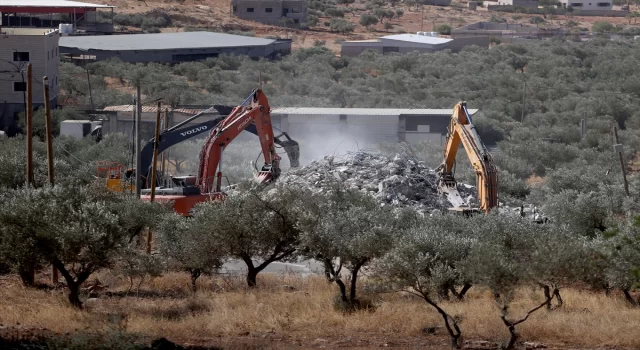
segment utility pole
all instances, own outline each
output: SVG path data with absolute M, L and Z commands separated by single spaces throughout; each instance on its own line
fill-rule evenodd
M 623 177 L 625 193 L 628 197 L 629 195 L 629 190 L 628 183 L 626 175 L 626 171 L 624 159 L 623 154 L 623 146 L 619 141 L 616 125 L 613 128 L 613 133 L 615 142 L 614 147 L 614 151 L 618 153 Z
M 141 164 L 141 120 L 142 110 L 141 91 L 139 83 L 136 87 L 136 112 L 135 135 L 135 152 L 136 156 L 135 169 L 135 185 L 136 195 L 139 199 L 141 195 L 141 171 L 142 173 Z
M 161 172 L 163 180 L 165 178 L 166 164 L 165 165 L 166 159 L 166 154 L 168 151 L 167 149 L 161 156 Z M 170 127 L 169 124 L 169 113 L 168 108 L 165 108 L 164 121 L 164 129 L 166 130 Z
M 48 77 L 44 75 L 43 80 L 45 112 L 46 141 L 47 143 L 48 177 L 51 186 L 54 187 L 54 174 L 53 159 L 52 138 L 51 115 L 49 97 L 49 88 Z M 59 277 L 58 274 L 58 270 L 52 265 L 52 275 L 51 280 L 54 287 L 58 282 Z
M 92 94 L 92 89 L 90 79 L 89 71 L 87 69 L 86 71 L 87 79 L 89 92 L 90 98 L 90 107 L 93 112 L 94 106 Z
M 422 5 L 421 8 L 421 29 L 419 30 L 424 31 L 423 27 L 424 23 L 424 5 Z
M 526 94 L 526 80 L 524 81 L 523 90 L 522 108 L 521 113 L 521 124 L 524 120 L 525 112 Z
M 154 202 L 155 198 L 156 188 L 156 179 L 157 175 L 156 173 L 157 169 L 158 151 L 160 139 L 160 129 L 161 107 L 161 102 L 157 102 L 156 122 L 155 129 L 155 135 L 153 149 L 154 150 L 152 163 L 151 180 L 150 184 L 151 186 L 150 202 Z M 151 249 L 153 234 L 151 230 L 147 230 L 147 245 L 146 250 L 147 254 L 151 254 Z
M 32 78 L 32 65 L 30 62 L 27 66 L 27 82 L 26 86 L 27 92 L 27 108 L 25 112 L 26 124 L 26 161 L 27 159 L 26 168 L 26 186 L 33 186 L 34 179 L 33 168 L 32 141 L 32 128 L 33 106 L 32 107 L 33 98 L 32 91 L 33 93 Z

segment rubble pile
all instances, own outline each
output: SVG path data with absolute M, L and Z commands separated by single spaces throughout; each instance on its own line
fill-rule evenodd
M 365 192 L 373 196 L 383 205 L 391 205 L 403 207 L 411 206 L 422 211 L 445 210 L 452 206 L 445 196 L 437 192 L 436 173 L 423 162 L 399 156 L 392 158 L 377 154 L 360 151 L 340 156 L 328 156 L 321 160 L 314 161 L 304 167 L 291 170 L 279 178 L 278 182 L 294 186 L 303 186 L 319 192 L 329 190 L 338 182 L 348 188 Z M 475 195 L 473 187 L 465 185 L 458 185 L 461 195 L 469 200 Z

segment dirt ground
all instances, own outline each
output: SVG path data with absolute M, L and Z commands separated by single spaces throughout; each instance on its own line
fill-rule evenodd
M 199 293 L 193 294 L 189 289 L 189 279 L 186 274 L 172 273 L 144 282 L 139 289 L 129 290 L 128 280 L 106 272 L 94 276 L 106 287 L 94 298 L 86 299 L 84 311 L 70 307 L 61 288 L 26 289 L 14 275 L 0 279 L 0 338 L 30 337 L 38 333 L 50 337 L 70 337 L 85 333 L 99 334 L 115 330 L 128 334 L 135 334 L 146 343 L 164 337 L 179 344 L 232 349 L 250 349 L 351 348 L 355 349 L 398 348 L 448 349 L 449 339 L 438 314 L 422 300 L 406 294 L 367 294 L 365 283 L 360 296 L 373 300 L 376 310 L 345 314 L 332 308 L 337 286 L 328 283 L 320 276 L 301 277 L 290 273 L 259 275 L 257 289 L 247 289 L 241 277 L 201 277 Z M 620 295 L 605 296 L 603 292 L 567 289 L 562 291 L 565 305 L 553 311 L 540 310 L 517 328 L 521 336 L 520 349 L 546 348 L 555 349 L 640 349 L 637 330 L 640 326 L 640 309 L 628 307 Z M 459 320 L 465 349 L 495 349 L 509 337 L 487 290 L 473 287 L 464 302 L 442 301 L 443 308 Z M 534 305 L 539 304 L 542 297 L 540 290 L 522 288 L 512 306 L 510 317 L 520 317 Z M 47 275 L 40 275 L 41 282 L 47 282 Z
M 346 14 L 345 19 L 355 24 L 355 32 L 344 35 L 330 32 L 323 22 L 329 21 L 328 17 L 321 17 L 318 25 L 307 30 L 287 29 L 234 18 L 230 13 L 230 0 L 188 0 L 182 5 L 175 2 L 146 0 L 146 4 L 139 0 L 104 0 L 99 3 L 116 6 L 114 11 L 118 13 L 134 13 L 145 12 L 155 9 L 161 9 L 167 13 L 182 18 L 182 27 L 162 28 L 163 32 L 182 31 L 184 27 L 213 27 L 224 26 L 236 28 L 237 30 L 250 31 L 261 37 L 276 35 L 285 38 L 293 38 L 293 49 L 313 46 L 316 40 L 325 41 L 327 47 L 339 54 L 340 49 L 339 40 L 365 40 L 401 32 L 413 33 L 419 31 L 433 31 L 438 25 L 447 24 L 454 28 L 480 21 L 487 21 L 493 16 L 502 17 L 510 23 L 528 24 L 529 18 L 533 15 L 491 12 L 482 7 L 477 10 L 467 10 L 466 2 L 454 1 L 455 6 L 449 7 L 426 6 L 422 8 L 408 7 L 400 4 L 394 8 L 403 8 L 404 16 L 389 21 L 394 28 L 386 31 L 382 22 L 372 27 L 370 31 L 358 24 L 360 14 L 368 11 L 364 9 L 364 3 L 356 3 L 349 6 L 356 10 L 351 14 Z M 570 20 L 579 23 L 579 27 L 591 28 L 594 22 L 605 20 L 614 24 L 629 24 L 629 19 L 617 17 L 586 17 L 548 16 L 543 26 L 550 27 L 563 27 Z

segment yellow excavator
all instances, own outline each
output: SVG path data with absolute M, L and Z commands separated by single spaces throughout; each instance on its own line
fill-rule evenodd
M 453 206 L 450 210 L 468 214 L 480 211 L 487 213 L 493 208 L 498 207 L 497 183 L 497 169 L 490 154 L 478 135 L 466 106 L 466 102 L 458 102 L 454 108 L 446 138 L 443 163 L 437 168 L 439 189 L 449 200 Z M 477 176 L 477 198 L 479 202 L 479 208 L 472 207 L 462 199 L 458 191 L 454 173 L 456 155 L 461 142 Z

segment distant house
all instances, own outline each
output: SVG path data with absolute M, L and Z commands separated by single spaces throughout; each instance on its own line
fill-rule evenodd
M 27 64 L 31 63 L 34 81 L 32 91 L 34 108 L 44 105 L 44 97 L 42 77 L 47 76 L 50 89 L 50 100 L 52 109 L 56 107 L 59 89 L 59 50 L 58 43 L 60 35 L 58 30 L 39 28 L 0 28 L 0 130 L 7 130 L 10 135 L 15 132 L 15 123 L 18 113 L 25 111 L 26 73 Z
M 98 21 L 97 10 L 113 12 L 114 6 L 63 0 L 0 0 L 0 26 L 5 27 L 58 28 L 60 24 L 71 24 L 75 30 L 89 31 L 93 33 L 109 33 L 113 32 L 113 22 L 103 23 Z
M 254 59 L 265 58 L 272 58 L 290 53 L 291 49 L 291 40 L 278 40 L 209 32 L 179 32 L 177 33 L 139 34 L 117 35 L 87 36 L 69 36 L 60 38 L 60 49 L 63 54 L 73 59 L 78 58 L 97 61 L 118 58 L 123 61 L 132 63 L 143 62 L 151 62 L 172 63 L 203 60 L 207 58 L 214 58 L 222 54 L 237 55 L 246 55 Z
M 612 0 L 559 0 L 563 8 L 568 8 L 570 7 L 576 10 L 583 11 L 605 11 L 612 10 Z
M 307 1 L 303 0 L 231 0 L 231 10 L 233 15 L 241 19 L 249 20 L 272 25 L 279 25 L 298 28 L 304 25 L 307 20 Z
M 450 0 L 418 0 L 418 3 L 424 5 L 443 6 L 450 6 L 452 1 Z
M 470 40 L 456 40 L 449 38 L 437 37 L 437 33 L 421 32 L 417 34 L 401 34 L 385 36 L 378 39 L 354 41 L 346 41 L 341 44 L 341 56 L 356 56 L 367 50 L 373 50 L 384 54 L 391 53 L 429 52 L 433 52 L 448 49 L 453 51 L 457 51 L 466 46 L 476 44 Z
M 497 3 L 501 6 L 519 6 L 517 7 L 536 9 L 538 8 L 538 0 L 498 0 Z
M 451 31 L 451 37 L 457 40 L 465 39 L 475 41 L 477 45 L 484 46 L 489 43 L 492 39 L 497 39 L 503 42 L 516 42 L 519 40 L 550 37 L 556 35 L 562 35 L 566 33 L 566 30 L 562 28 L 542 28 L 527 26 L 521 24 L 486 22 L 479 22 L 456 28 Z

